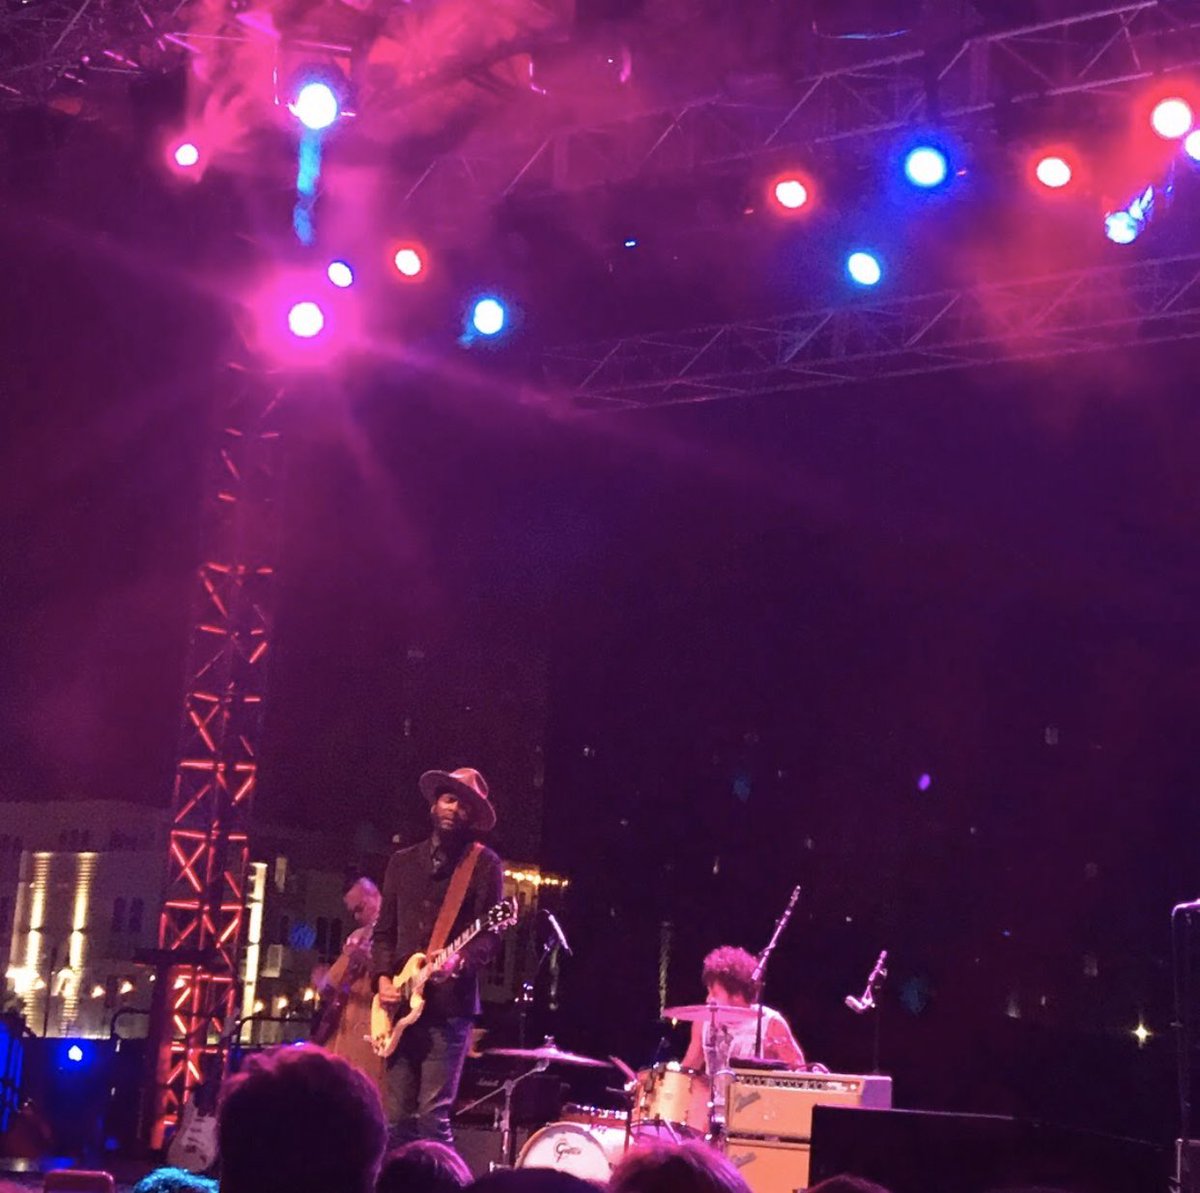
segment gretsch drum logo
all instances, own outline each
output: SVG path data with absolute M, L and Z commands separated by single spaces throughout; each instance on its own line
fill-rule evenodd
M 578 1156 L 582 1154 L 582 1149 L 568 1138 L 563 1138 L 556 1141 L 554 1153 L 556 1162 L 561 1164 L 567 1157 L 574 1156 Z

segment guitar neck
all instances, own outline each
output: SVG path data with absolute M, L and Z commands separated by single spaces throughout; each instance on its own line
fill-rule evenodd
M 483 918 L 476 920 L 457 937 L 442 949 L 426 955 L 425 962 L 419 971 L 411 976 L 401 987 L 401 999 L 411 999 L 415 993 L 422 989 L 429 976 L 438 970 L 450 955 L 459 951 L 487 926 Z
M 484 921 L 478 918 L 445 947 L 432 955 L 431 961 L 433 969 L 441 966 L 449 956 L 459 951 L 477 935 L 483 929 Z

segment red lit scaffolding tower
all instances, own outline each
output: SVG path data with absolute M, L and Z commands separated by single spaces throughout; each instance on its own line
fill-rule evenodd
M 150 1022 L 156 1074 L 148 1143 L 158 1148 L 194 1089 L 219 1066 L 221 1045 L 236 1021 L 249 854 L 248 833 L 256 783 L 274 598 L 274 562 L 278 539 L 277 489 L 280 464 L 279 390 L 263 372 L 235 365 L 225 369 L 222 420 L 204 496 L 203 561 L 198 570 L 197 612 L 189 654 L 180 749 L 174 783 L 166 889 L 159 930 L 157 1009 Z

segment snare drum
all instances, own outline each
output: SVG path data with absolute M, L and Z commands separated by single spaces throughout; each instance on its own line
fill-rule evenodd
M 704 1135 L 709 1127 L 709 1105 L 711 1097 L 711 1084 L 708 1077 L 702 1072 L 681 1067 L 678 1063 L 669 1062 L 639 1072 L 633 1115 L 634 1124 L 659 1122 L 673 1125 L 698 1135 Z
M 566 1103 L 562 1109 L 560 1121 L 591 1126 L 600 1126 L 619 1127 L 623 1132 L 629 1119 L 628 1111 L 612 1109 L 572 1103 Z
M 624 1125 L 568 1122 L 550 1123 L 530 1136 L 517 1158 L 516 1168 L 547 1168 L 565 1172 L 585 1180 L 606 1184 L 614 1167 L 626 1150 L 627 1132 Z M 629 1145 L 654 1141 L 677 1142 L 680 1135 L 667 1125 L 644 1124 L 629 1131 Z

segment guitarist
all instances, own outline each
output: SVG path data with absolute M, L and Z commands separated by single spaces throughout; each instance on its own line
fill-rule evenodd
M 463 768 L 452 772 L 430 771 L 421 776 L 418 789 L 429 804 L 433 835 L 427 840 L 392 854 L 384 878 L 381 914 L 375 930 L 373 963 L 380 1002 L 395 1007 L 401 998 L 392 980 L 413 953 L 429 951 L 431 942 L 440 947 L 500 901 L 504 882 L 500 857 L 475 839 L 495 826 L 496 816 L 483 775 L 471 768 Z M 382 1091 L 392 1147 L 422 1137 L 454 1146 L 450 1118 L 471 1036 L 472 1023 L 480 1011 L 478 973 L 494 957 L 499 942 L 492 933 L 481 933 L 458 953 L 450 955 L 423 988 L 426 1001 L 423 1013 L 402 1035 L 398 1046 L 386 1062 Z M 441 941 L 433 942 L 435 927 L 445 929 Z
M 312 1040 L 345 1059 L 363 1072 L 378 1086 L 382 1079 L 382 1064 L 369 1044 L 370 1008 L 374 991 L 372 949 L 372 937 L 382 906 L 381 892 L 369 878 L 360 876 L 348 890 L 343 901 L 356 926 L 347 937 L 339 956 L 329 968 L 318 967 L 313 974 L 313 983 L 320 999 L 320 1011 L 312 1035 Z

